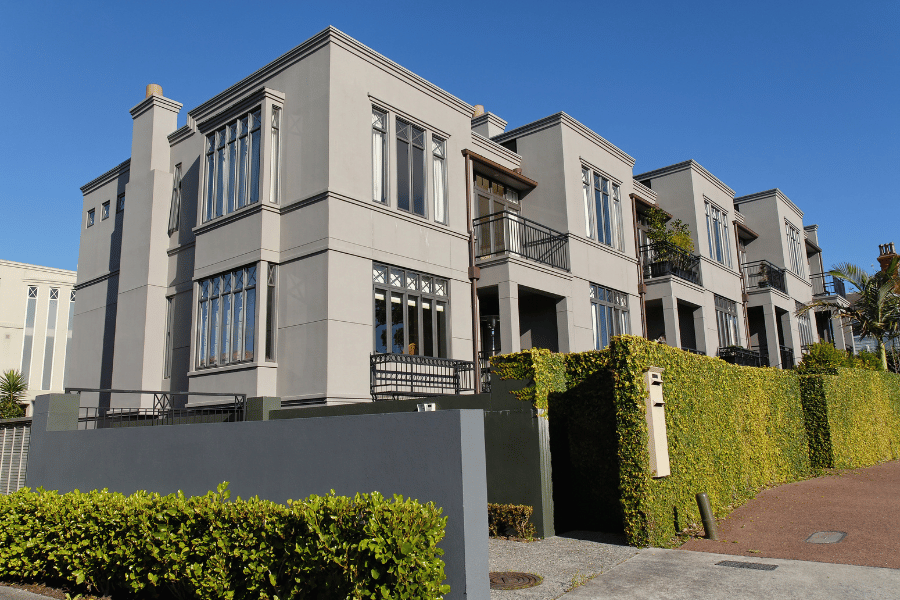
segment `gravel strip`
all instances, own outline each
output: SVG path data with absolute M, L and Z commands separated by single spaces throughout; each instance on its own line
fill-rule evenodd
M 624 561 L 638 553 L 638 549 L 625 545 L 624 536 L 590 532 L 571 532 L 563 535 L 527 543 L 494 539 L 489 540 L 490 572 L 501 572 L 508 571 L 533 573 L 543 577 L 543 582 L 538 586 L 521 590 L 491 590 L 491 600 L 553 600 L 576 586 Z

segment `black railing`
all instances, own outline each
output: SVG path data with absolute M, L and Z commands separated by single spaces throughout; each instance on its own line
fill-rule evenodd
M 767 358 L 763 353 L 750 349 L 737 346 L 731 346 L 718 349 L 718 357 L 725 361 L 736 365 L 757 367 L 768 366 L 769 362 Z
M 473 363 L 468 361 L 414 355 L 383 353 L 373 353 L 370 358 L 370 393 L 373 401 L 433 396 L 447 394 L 456 394 L 473 391 Z
M 705 356 L 707 354 L 704 352 L 693 348 L 685 347 L 681 347 L 681 350 L 694 354 L 701 355 Z
M 813 296 L 818 296 L 835 295 L 846 298 L 846 293 L 844 281 L 827 273 L 811 275 L 810 279 L 813 287 Z
M 500 353 L 498 352 L 491 353 L 489 352 L 481 351 L 479 354 L 479 358 L 481 382 L 481 389 L 482 393 L 489 393 L 491 390 L 491 367 L 490 358 Z
M 780 291 L 786 293 L 785 270 L 768 261 L 761 260 L 743 264 L 743 271 L 746 278 L 748 290 L 753 289 L 767 289 L 772 288 Z
M 700 257 L 685 250 L 669 242 L 658 241 L 640 247 L 644 278 L 649 279 L 673 275 L 699 285 L 701 284 L 699 268 Z
M 486 259 L 507 254 L 513 254 L 560 269 L 569 271 L 568 242 L 568 235 L 552 229 L 508 211 L 503 211 L 474 219 L 473 224 L 476 240 L 476 259 Z
M 245 421 L 247 407 L 245 394 L 240 394 L 205 392 L 183 392 L 81 388 L 66 388 L 65 393 L 99 393 L 109 398 L 114 394 L 123 394 L 145 396 L 153 396 L 153 407 L 79 407 L 78 430 L 107 428 L 226 422 Z M 176 399 L 183 398 L 186 405 L 187 398 L 193 396 L 227 398 L 229 402 L 189 407 L 184 405 L 176 407 Z
M 795 357 L 793 349 L 789 347 L 784 346 L 780 346 L 781 368 L 784 369 L 792 369 L 795 365 Z

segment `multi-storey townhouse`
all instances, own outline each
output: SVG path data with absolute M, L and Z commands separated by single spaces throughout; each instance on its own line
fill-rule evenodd
M 820 251 L 810 256 L 809 263 L 813 299 L 836 303 L 845 306 L 849 306 L 848 293 L 844 281 L 829 274 L 824 262 L 823 253 Z M 815 310 L 814 313 L 816 337 L 821 341 L 832 343 L 836 348 L 847 351 L 856 352 L 852 326 L 848 320 L 835 316 L 829 310 Z M 804 227 L 807 243 L 819 248 L 818 233 L 818 226 L 814 224 Z
M 635 179 L 654 192 L 661 207 L 686 224 L 694 241 L 695 253 L 691 254 L 659 242 L 642 245 L 642 260 L 644 265 L 645 305 L 648 338 L 664 340 L 670 345 L 714 356 L 721 349 L 747 345 L 745 316 L 742 307 L 742 282 L 739 259 L 735 242 L 736 233 L 735 224 L 743 225 L 735 216 L 734 191 L 692 159 L 678 164 L 637 175 Z
M 25 399 L 29 411 L 34 397 L 42 393 L 59 392 L 63 390 L 73 330 L 74 288 L 76 273 L 72 271 L 0 260 L 0 371 L 16 370 L 22 374 L 28 383 L 28 390 Z
M 176 127 L 181 104 L 164 97 L 158 86 L 148 86 L 147 97 L 133 108 L 132 157 L 83 187 L 85 220 L 81 237 L 72 388 L 227 393 L 281 397 L 284 403 L 354 402 L 398 396 L 481 389 L 477 358 L 538 346 L 564 352 L 605 347 L 613 334 L 635 333 L 705 354 L 777 338 L 779 311 L 750 327 L 756 307 L 787 310 L 782 297 L 757 305 L 744 302 L 740 244 L 760 237 L 735 208 L 734 192 L 693 160 L 634 177 L 634 158 L 563 112 L 511 130 L 502 118 L 455 97 L 330 27 L 188 113 L 185 126 Z M 661 207 L 689 225 L 697 254 L 647 243 L 644 224 L 650 207 Z M 119 394 L 113 403 L 134 406 L 152 403 L 152 396 Z M 781 329 L 794 348 L 796 327 L 786 320 Z

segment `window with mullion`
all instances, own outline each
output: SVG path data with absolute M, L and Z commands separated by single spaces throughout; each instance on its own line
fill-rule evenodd
M 803 264 L 803 254 L 801 248 L 801 239 L 799 231 L 786 221 L 785 223 L 786 229 L 786 234 L 789 246 L 790 258 L 790 267 L 792 272 L 801 277 L 804 277 L 805 271 Z
M 726 266 L 731 267 L 731 262 L 728 219 L 727 213 L 709 202 L 705 202 L 705 206 L 708 236 L 708 240 L 710 251 L 710 258 Z
M 736 302 L 720 296 L 715 295 L 714 299 L 715 305 L 719 344 L 720 349 L 730 346 L 736 346 L 740 344 L 740 339 L 738 334 L 737 313 L 737 306 Z
M 256 275 L 257 269 L 256 265 L 245 267 L 199 281 L 198 322 L 198 367 L 207 367 L 252 361 L 255 355 Z
M 425 131 L 409 123 L 398 118 L 396 122 L 397 166 L 398 208 L 426 217 L 425 166 Z
M 623 250 L 622 227 L 622 210 L 619 185 L 602 175 L 582 167 L 582 181 L 586 234 L 589 237 L 618 250 Z
M 590 294 L 594 343 L 594 348 L 599 350 L 608 346 L 611 337 L 629 333 L 627 294 L 598 285 L 590 284 Z
M 206 152 L 206 174 L 207 180 L 205 198 L 204 222 L 217 218 L 250 204 L 257 202 L 259 198 L 261 143 L 261 109 L 257 108 L 207 135 Z M 273 164 L 273 174 L 278 172 Z
M 372 112 L 372 140 L 373 200 L 383 204 L 387 204 L 387 130 L 388 116 L 386 112 L 373 107 Z
M 448 280 L 376 263 L 373 268 L 374 316 L 374 348 L 376 352 L 428 356 L 446 358 L 449 353 L 449 311 Z

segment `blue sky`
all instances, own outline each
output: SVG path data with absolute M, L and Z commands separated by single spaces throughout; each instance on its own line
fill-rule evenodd
M 0 29 L 0 62 L 4 91 L 0 99 L 6 134 L 1 145 L 5 231 L 0 238 L 0 258 L 75 270 L 81 222 L 81 186 L 130 156 L 131 108 L 143 98 L 146 83 L 161 83 L 167 96 L 184 104 L 179 126 L 191 109 L 331 24 L 460 98 L 486 107 L 515 126 L 564 110 L 637 159 L 636 173 L 693 158 L 741 195 L 778 187 L 805 212 L 805 224 L 817 223 L 827 265 L 847 261 L 869 268 L 881 243 L 900 240 L 900 31 L 900 1 L 781 2 L 486 2 L 476 3 L 370 2 L 62 3 L 26 2 L 7 5 Z

